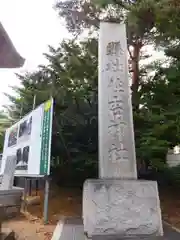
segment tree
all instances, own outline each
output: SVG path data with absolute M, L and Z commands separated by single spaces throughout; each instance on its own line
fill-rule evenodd
M 6 113 L 2 111 L 0 111 L 0 152 L 4 151 L 3 150 L 4 140 L 5 130 L 12 124 L 12 120 L 9 118 L 8 117 Z
M 52 139 L 52 159 L 53 157 L 52 167 L 54 179 L 59 178 L 66 183 L 75 179 L 75 182 L 82 181 L 88 176 L 97 175 L 97 148 L 98 144 L 97 123 L 97 77 L 98 73 L 97 68 L 97 41 L 94 39 L 89 39 L 88 41 L 80 42 L 79 43 L 72 40 L 62 42 L 57 49 L 49 47 L 49 53 L 45 55 L 49 63 L 45 66 L 40 66 L 37 72 L 27 73 L 23 76 L 18 75 L 21 82 L 22 87 L 14 88 L 17 98 L 9 96 L 11 104 L 8 108 L 9 113 L 12 117 L 17 119 L 20 115 L 22 116 L 31 111 L 33 102 L 33 96 L 36 95 L 36 106 L 49 98 L 51 94 L 55 100 L 54 111 L 53 136 Z
M 154 66 L 156 67 L 154 76 L 149 77 L 149 80 L 142 85 L 141 88 L 142 93 L 141 96 L 141 108 L 139 114 L 134 113 L 134 118 L 137 118 L 136 139 L 136 145 L 137 155 L 140 159 L 144 159 L 146 163 L 150 163 L 152 167 L 158 171 L 158 172 L 166 168 L 166 156 L 168 149 L 173 147 L 179 144 L 180 140 L 180 111 L 179 107 L 180 91 L 179 92 L 180 86 L 179 78 L 180 74 L 180 64 L 176 62 L 176 63 L 163 67 L 158 65 Z
M 97 128 L 97 107 L 98 70 L 97 66 L 98 62 L 98 58 L 97 47 L 98 43 L 96 38 L 91 38 L 86 41 L 80 42 L 74 40 L 62 42 L 56 50 L 50 46 L 49 53 L 45 55 L 49 63 L 45 66 L 40 66 L 36 72 L 28 73 L 22 76 L 18 75 L 22 84 L 22 88 L 14 88 L 19 98 L 9 96 L 12 103 L 9 107 L 9 113 L 12 118 L 16 119 L 30 111 L 33 103 L 33 95 L 37 96 L 37 105 L 46 100 L 52 95 L 55 101 L 52 147 L 53 165 L 52 167 L 54 176 L 61 177 L 61 182 L 74 179 L 82 181 L 86 178 L 94 176 L 97 172 L 98 133 Z M 151 33 L 152 27 L 158 25 L 154 20 L 154 15 L 157 10 L 154 6 L 154 1 L 139 1 L 136 3 L 126 2 L 118 5 L 116 9 L 116 15 L 114 19 L 108 14 L 114 10 L 114 6 L 101 5 L 83 2 L 64 2 L 57 6 L 60 10 L 60 14 L 66 16 L 68 21 L 67 9 L 63 9 L 63 4 L 69 4 L 71 16 L 82 11 L 87 18 L 77 19 L 79 31 L 92 24 L 98 28 L 94 23 L 98 23 L 101 16 L 105 14 L 106 18 L 110 17 L 111 21 L 117 21 L 117 14 L 120 19 L 124 18 L 127 25 L 127 33 L 133 83 L 133 100 L 137 158 L 150 164 L 157 169 L 162 169 L 165 165 L 165 156 L 168 148 L 175 145 L 179 142 L 179 112 L 178 107 L 179 101 L 178 82 L 180 69 L 177 61 L 172 61 L 169 67 L 163 68 L 156 65 L 152 70 L 156 72 L 154 76 L 146 75 L 149 71 L 148 67 L 140 67 L 141 53 L 146 58 L 146 54 L 143 54 L 143 47 L 147 44 L 151 43 L 154 39 Z M 73 21 L 71 17 L 72 22 L 67 22 L 72 31 L 78 30 L 73 28 Z M 164 93 L 172 98 L 168 99 L 164 99 Z
M 85 29 L 98 29 L 100 20 L 109 21 L 119 21 L 117 22 L 125 21 L 127 28 L 127 36 L 128 48 L 131 66 L 132 80 L 132 103 L 135 110 L 138 111 L 140 98 L 139 91 L 141 80 L 141 72 L 139 63 L 140 59 L 150 57 L 147 53 L 143 54 L 143 47 L 148 45 L 152 43 L 154 39 L 152 31 L 154 26 L 156 5 L 158 1 L 151 0 L 127 1 L 106 0 L 92 1 L 79 1 L 67 0 L 65 1 L 60 1 L 56 4 L 56 8 L 59 12 L 59 15 L 66 20 L 66 24 L 69 31 L 78 34 Z
M 106 1 L 105 0 L 89 1 L 86 0 L 82 1 L 78 1 L 69 0 L 63 1 L 59 0 L 56 5 L 56 8 L 59 13 L 60 17 L 63 17 L 66 21 L 66 25 L 70 32 L 75 34 L 79 34 L 85 30 L 94 31 L 98 30 L 100 20 L 106 21 L 117 22 L 125 22 L 127 31 L 127 38 L 129 58 L 129 67 L 131 75 L 132 83 L 131 90 L 132 88 L 132 102 L 134 114 L 134 127 L 135 131 L 136 147 L 138 147 L 140 127 L 139 121 L 141 120 L 141 114 L 140 105 L 143 92 L 141 91 L 141 87 L 144 81 L 148 81 L 148 71 L 145 67 L 141 66 L 140 61 L 149 58 L 150 54 L 143 50 L 149 45 L 154 43 L 154 29 L 157 9 L 156 4 L 161 1 L 149 0 L 129 1 L 131 0 L 123 1 L 110 0 Z M 138 159 L 138 165 L 143 159 Z

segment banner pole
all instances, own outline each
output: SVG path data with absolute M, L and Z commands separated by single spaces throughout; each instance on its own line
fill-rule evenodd
M 50 180 L 49 176 L 45 176 L 45 182 L 44 197 L 44 224 L 48 224 L 48 213 L 49 197 L 50 181 Z M 50 91 L 50 95 L 51 101 L 53 97 L 54 87 L 55 79 L 53 75 L 52 78 L 52 79 Z M 53 121 L 53 111 L 51 117 L 52 118 L 51 121 Z M 51 160 L 51 155 L 50 157 L 50 162 Z
M 30 196 L 32 192 L 32 180 L 30 177 L 29 182 L 27 176 L 26 178 L 25 176 L 25 180 L 24 193 L 24 211 L 28 210 L 27 209 L 27 195 L 28 195 Z M 32 110 L 34 110 L 36 105 L 36 95 L 33 96 L 33 101 Z
M 28 182 L 26 177 L 24 177 L 24 184 L 23 199 L 23 210 L 25 213 L 27 205 L 26 202 L 27 204 L 27 195 L 28 185 L 27 187 Z M 23 103 L 21 100 L 20 118 L 21 119 L 22 118 L 23 108 Z

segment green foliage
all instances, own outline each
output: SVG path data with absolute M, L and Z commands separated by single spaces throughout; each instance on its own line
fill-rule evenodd
M 6 128 L 10 126 L 12 124 L 12 120 L 9 118 L 8 118 L 7 114 L 2 111 L 0 113 L 0 152 L 1 154 L 3 150 L 4 140 L 4 135 Z
M 160 67 L 156 66 L 156 72 L 154 77 L 150 77 L 148 81 L 141 85 L 141 102 L 142 106 L 139 112 L 134 114 L 135 125 L 136 139 L 136 144 L 137 154 L 138 158 L 143 159 L 147 162 L 152 164 L 153 168 L 158 170 L 162 170 L 166 165 L 165 159 L 168 148 L 171 148 L 179 144 L 180 140 L 180 89 L 180 84 L 179 80 L 180 72 L 180 63 L 175 63 L 168 67 Z
M 139 162 L 144 162 L 151 165 L 156 172 L 165 176 L 173 176 L 177 179 L 179 168 L 168 170 L 165 161 L 167 150 L 180 142 L 180 87 L 179 36 L 179 3 L 174 0 L 153 0 L 123 1 L 111 0 L 77 1 L 68 0 L 57 2 L 56 8 L 61 16 L 65 19 L 69 30 L 77 35 L 85 30 L 97 30 L 101 19 L 116 22 L 125 21 L 127 28 L 127 38 L 130 61 L 130 69 L 132 77 L 132 98 L 137 158 Z M 49 53 L 44 55 L 48 61 L 47 65 L 38 67 L 37 71 L 16 76 L 21 80 L 21 87 L 14 87 L 13 89 L 18 97 L 7 95 L 12 103 L 7 107 L 10 118 L 14 121 L 26 114 L 32 109 L 34 95 L 36 95 L 36 106 L 45 101 L 52 95 L 55 101 L 52 146 L 52 173 L 55 180 L 64 183 L 81 183 L 85 178 L 97 176 L 98 142 L 98 116 L 97 112 L 98 106 L 98 72 L 97 39 L 89 38 L 88 40 L 80 42 L 73 40 L 63 41 L 56 50 L 49 46 Z M 167 68 L 156 64 L 152 69 L 140 65 L 139 60 L 147 58 L 149 53 L 142 54 L 143 47 L 153 43 L 162 46 L 167 56 L 172 58 Z M 154 71 L 154 75 L 148 75 Z M 1 124 L 3 130 L 5 125 Z M 173 14 L 173 19 L 169 16 Z
M 97 59 L 97 41 L 94 38 L 80 43 L 71 40 L 62 42 L 57 49 L 49 48 L 49 53 L 45 55 L 48 61 L 48 65 L 44 66 L 40 66 L 36 72 L 28 73 L 24 75 L 17 75 L 21 82 L 21 87 L 13 88 L 18 96 L 17 98 L 9 96 L 11 103 L 8 107 L 9 115 L 14 119 L 18 119 L 20 115 L 23 116 L 32 110 L 33 99 L 36 94 L 36 106 L 45 101 L 52 95 L 55 101 L 52 143 L 52 172 L 55 180 L 62 182 L 64 177 L 66 184 L 70 181 L 71 183 L 75 180 L 81 182 L 85 179 L 87 175 L 97 175 L 97 148 L 98 144 L 97 125 L 97 88 L 98 82 Z
M 55 100 L 53 131 L 52 146 L 52 173 L 56 181 L 67 182 L 82 182 L 85 178 L 97 175 L 98 143 L 97 108 L 98 106 L 98 75 L 97 66 L 98 62 L 97 49 L 97 39 L 88 39 L 90 40 L 78 43 L 74 41 L 62 42 L 57 50 L 50 47 L 50 52 L 45 55 L 49 62 L 48 66 L 40 66 L 38 71 L 31 73 L 27 73 L 23 76 L 18 76 L 21 81 L 22 87 L 13 89 L 19 94 L 18 98 L 9 97 L 12 103 L 9 109 L 9 113 L 14 119 L 19 117 L 20 112 L 23 115 L 32 110 L 33 96 L 36 95 L 36 106 L 46 100 L 52 94 Z M 157 171 L 162 171 L 166 165 L 165 160 L 168 148 L 174 146 L 180 142 L 180 109 L 179 111 L 180 87 L 179 77 L 180 73 L 180 65 L 176 62 L 169 67 L 163 68 L 155 64 L 155 73 L 153 77 L 149 77 L 141 83 L 139 92 L 140 100 L 140 107 L 138 111 L 134 111 L 134 120 L 137 158 L 144 161 L 152 166 Z

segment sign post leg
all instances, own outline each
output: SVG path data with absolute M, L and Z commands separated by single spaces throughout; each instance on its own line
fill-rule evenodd
M 23 201 L 24 199 L 23 204 L 23 210 L 26 211 L 27 209 L 27 189 L 28 191 L 27 186 L 28 188 L 27 184 L 28 182 L 26 176 L 24 180 L 25 180 L 24 191 L 24 192 L 23 196 L 24 194 L 23 199 L 24 197 Z
M 40 180 L 36 179 L 35 181 L 36 189 L 36 197 L 38 194 L 38 189 L 39 191 L 38 187 L 39 187 L 38 181 Z
M 48 224 L 48 207 L 49 193 L 49 189 L 50 181 L 48 177 L 46 177 L 45 180 L 45 184 L 44 199 L 44 224 Z

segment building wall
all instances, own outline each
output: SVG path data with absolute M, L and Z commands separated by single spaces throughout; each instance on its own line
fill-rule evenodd
M 174 167 L 180 165 L 180 153 L 174 153 L 169 151 L 167 155 L 167 158 L 166 158 L 168 166 L 170 167 Z

